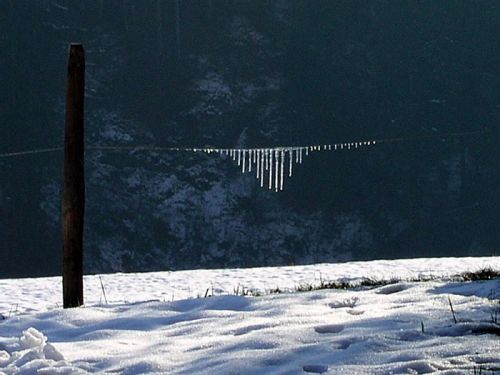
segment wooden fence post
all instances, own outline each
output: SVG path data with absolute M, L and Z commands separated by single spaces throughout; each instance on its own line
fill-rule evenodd
M 84 162 L 84 99 L 85 77 L 85 56 L 83 46 L 79 44 L 71 44 L 69 51 L 66 105 L 64 147 L 64 176 L 62 200 L 63 251 L 63 308 L 78 307 L 84 303 L 83 294 L 83 240 L 85 197 Z

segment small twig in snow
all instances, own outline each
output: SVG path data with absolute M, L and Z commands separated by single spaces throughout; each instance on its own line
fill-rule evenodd
M 100 283 L 102 291 L 103 296 L 106 304 L 108 304 L 108 303 L 105 290 L 102 280 L 101 276 L 99 276 Z
M 452 302 L 449 296 L 448 295 L 448 300 L 450 307 L 453 317 L 454 323 L 457 324 L 457 321 L 455 313 Z

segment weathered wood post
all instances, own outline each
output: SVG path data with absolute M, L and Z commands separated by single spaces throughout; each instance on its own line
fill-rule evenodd
M 68 70 L 66 105 L 64 147 L 64 176 L 62 200 L 63 252 L 63 308 L 78 307 L 84 303 L 83 292 L 83 240 L 85 197 L 84 164 L 84 98 L 85 76 L 85 58 L 83 46 L 79 44 L 71 44 L 69 49 Z

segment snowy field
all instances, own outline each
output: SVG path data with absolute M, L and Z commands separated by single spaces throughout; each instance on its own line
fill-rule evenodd
M 67 310 L 61 309 L 61 278 L 0 280 L 0 336 L 0 374 L 143 374 L 147 373 L 184 374 L 415 374 L 428 373 L 451 374 L 500 374 L 500 326 L 491 321 L 500 321 L 500 279 L 470 282 L 458 282 L 448 278 L 455 274 L 487 268 L 500 271 L 500 257 L 446 258 L 361 262 L 287 267 L 188 271 L 90 276 L 85 277 L 85 307 Z M 364 279 L 401 281 L 372 288 L 363 287 L 347 290 L 330 289 L 291 293 L 269 294 L 274 289 L 293 292 L 297 288 L 332 281 L 358 282 Z M 424 282 L 407 281 L 437 277 L 442 279 Z M 261 296 L 241 295 L 250 292 Z

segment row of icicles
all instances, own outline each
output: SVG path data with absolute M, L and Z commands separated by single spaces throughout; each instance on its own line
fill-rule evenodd
M 360 147 L 375 145 L 377 141 L 364 141 L 362 142 L 356 142 L 328 145 L 306 146 L 291 146 L 268 148 L 230 149 L 208 148 L 199 148 L 189 149 L 195 152 L 215 153 L 231 157 L 241 168 L 243 173 L 255 173 L 257 179 L 260 179 L 260 187 L 266 187 L 277 192 L 283 190 L 285 173 L 286 168 L 288 177 L 292 176 L 294 164 L 301 164 L 304 156 L 308 156 L 310 152 L 321 151 L 344 150 L 356 149 Z

